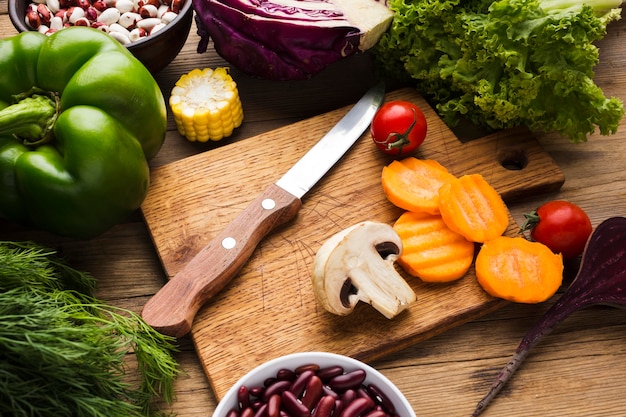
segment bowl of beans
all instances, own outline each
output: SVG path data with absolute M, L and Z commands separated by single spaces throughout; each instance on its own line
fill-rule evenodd
M 295 417 L 415 417 L 416 415 L 406 398 L 394 384 L 380 372 L 366 364 L 350 357 L 326 352 L 300 352 L 273 359 L 257 367 L 241 378 L 230 388 L 216 407 L 213 417 L 245 417 L 259 415 L 270 417 L 290 416 Z
M 14 26 L 19 32 L 30 31 L 38 31 L 47 35 L 70 26 L 88 26 L 107 33 L 122 44 L 154 74 L 160 71 L 174 60 L 184 45 L 189 34 L 193 18 L 192 0 L 9 0 L 8 5 L 10 18 Z

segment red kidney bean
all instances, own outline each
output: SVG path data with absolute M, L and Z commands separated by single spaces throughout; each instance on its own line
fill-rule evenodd
M 333 366 L 322 368 L 315 364 L 306 364 L 293 370 L 281 369 L 264 381 L 264 385 L 248 388 L 242 385 L 237 393 L 238 407 L 224 417 L 405 417 L 396 415 L 393 403 L 375 384 L 364 385 L 366 371 L 361 369 L 345 372 L 341 366 Z
M 293 381 L 296 379 L 296 375 L 294 371 L 287 369 L 280 369 L 277 373 L 276 377 L 280 380 L 286 380 Z
M 373 409 L 375 405 L 373 400 L 368 397 L 359 397 L 350 403 L 346 405 L 342 412 L 341 411 L 340 417 L 356 417 L 361 416 Z
M 239 417 L 239 411 L 235 409 L 231 409 L 226 415 L 226 417 Z
M 278 381 L 273 384 L 266 387 L 265 391 L 262 396 L 263 401 L 267 401 L 272 395 L 277 394 L 281 394 L 285 391 L 290 389 L 292 385 L 290 381 Z
M 344 404 L 348 404 L 355 400 L 357 398 L 357 394 L 355 390 L 351 389 L 347 389 L 341 396 L 341 399 Z
M 333 390 L 329 387 L 325 385 L 324 384 L 323 389 L 324 395 L 332 396 L 333 398 L 338 399 L 340 398 L 339 394 Z
M 344 368 L 340 366 L 331 366 L 329 367 L 323 368 L 318 371 L 317 371 L 316 375 L 321 378 L 322 382 L 327 382 L 334 377 L 335 377 L 344 373 Z
M 263 394 L 265 390 L 265 387 L 253 387 L 249 389 L 249 392 L 251 396 L 258 398 L 262 397 Z
M 335 405 L 334 416 L 339 416 L 345 407 L 345 406 L 344 402 L 340 399 L 336 399 L 335 401 Z
M 311 369 L 307 369 L 300 373 L 295 381 L 294 381 L 289 389 L 296 397 L 300 397 L 304 391 L 305 388 L 309 380 L 315 373 L 315 371 Z
M 361 385 L 356 389 L 355 390 L 358 397 L 371 397 L 369 393 L 367 391 L 365 386 Z
M 268 417 L 280 417 L 281 395 L 277 394 L 274 394 L 268 399 L 267 406 L 267 413 Z
M 395 414 L 395 408 L 393 404 L 390 399 L 386 396 L 382 390 L 373 384 L 369 384 L 366 389 L 370 396 L 374 399 L 375 403 L 380 405 L 386 413 L 391 414 Z
M 317 375 L 313 375 L 308 381 L 301 399 L 302 404 L 306 406 L 309 410 L 313 410 L 315 406 L 320 400 L 323 394 L 323 388 L 322 381 Z
M 320 369 L 319 365 L 315 364 L 304 364 L 306 365 L 302 365 L 296 368 L 294 371 L 296 374 L 300 374 L 306 371 L 310 370 L 316 372 Z
M 241 411 L 240 417 L 253 417 L 254 415 L 254 410 L 250 407 L 248 407 Z
M 380 409 L 375 409 L 365 414 L 365 416 L 363 417 L 389 417 L 389 414 L 388 414 L 384 411 Z
M 323 396 L 319 401 L 315 407 L 312 413 L 312 417 L 329 417 L 332 415 L 335 408 L 335 399 L 331 396 Z
M 309 409 L 302 404 L 294 394 L 290 391 L 284 391 L 281 395 L 282 404 L 288 413 L 294 417 L 305 417 L 309 416 Z
M 333 377 L 329 382 L 330 387 L 336 390 L 343 390 L 351 388 L 355 388 L 361 385 L 365 379 L 366 375 L 365 370 L 361 369 L 356 370 Z
M 249 392 L 248 388 L 246 386 L 242 386 L 238 388 L 237 396 L 237 400 L 239 409 L 242 410 L 249 406 L 250 401 L 249 398 L 250 393 Z
M 267 417 L 267 412 L 268 404 L 266 403 L 264 403 L 257 409 L 253 417 Z

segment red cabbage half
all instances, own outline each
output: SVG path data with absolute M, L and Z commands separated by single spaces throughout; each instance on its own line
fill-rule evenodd
M 206 52 L 210 36 L 213 41 L 216 52 L 232 65 L 245 73 L 261 78 L 279 80 L 307 79 L 316 74 L 335 61 L 371 48 L 388 28 L 394 15 L 385 4 L 376 0 L 193 0 L 198 30 L 201 40 L 198 46 L 198 53 Z

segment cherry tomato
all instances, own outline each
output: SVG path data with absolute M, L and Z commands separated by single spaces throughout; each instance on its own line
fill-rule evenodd
M 379 149 L 388 155 L 399 156 L 403 156 L 411 153 L 417 149 L 423 142 L 425 138 L 427 130 L 427 123 L 424 115 L 420 108 L 414 104 L 406 101 L 397 100 L 388 102 L 382 105 L 375 115 L 371 124 L 371 134 L 374 142 Z
M 592 226 L 589 217 L 580 207 L 567 201 L 555 200 L 542 205 L 534 212 L 526 215 L 526 223 L 522 226 L 522 230 L 531 230 L 531 237 L 536 241 L 543 243 L 556 253 L 561 253 L 564 259 L 571 259 L 580 255 L 583 251 L 586 243 L 592 231 Z

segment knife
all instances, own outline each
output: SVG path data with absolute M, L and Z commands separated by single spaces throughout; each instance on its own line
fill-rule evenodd
M 225 287 L 249 259 L 258 244 L 268 233 L 295 217 L 302 204 L 301 199 L 336 163 L 364 133 L 384 99 L 385 85 L 381 82 L 371 88 L 339 122 L 275 183 L 270 185 L 254 200 L 222 231 L 216 236 L 156 293 L 143 307 L 141 314 L 146 323 L 162 334 L 180 338 L 190 331 L 196 314 L 203 304 Z

